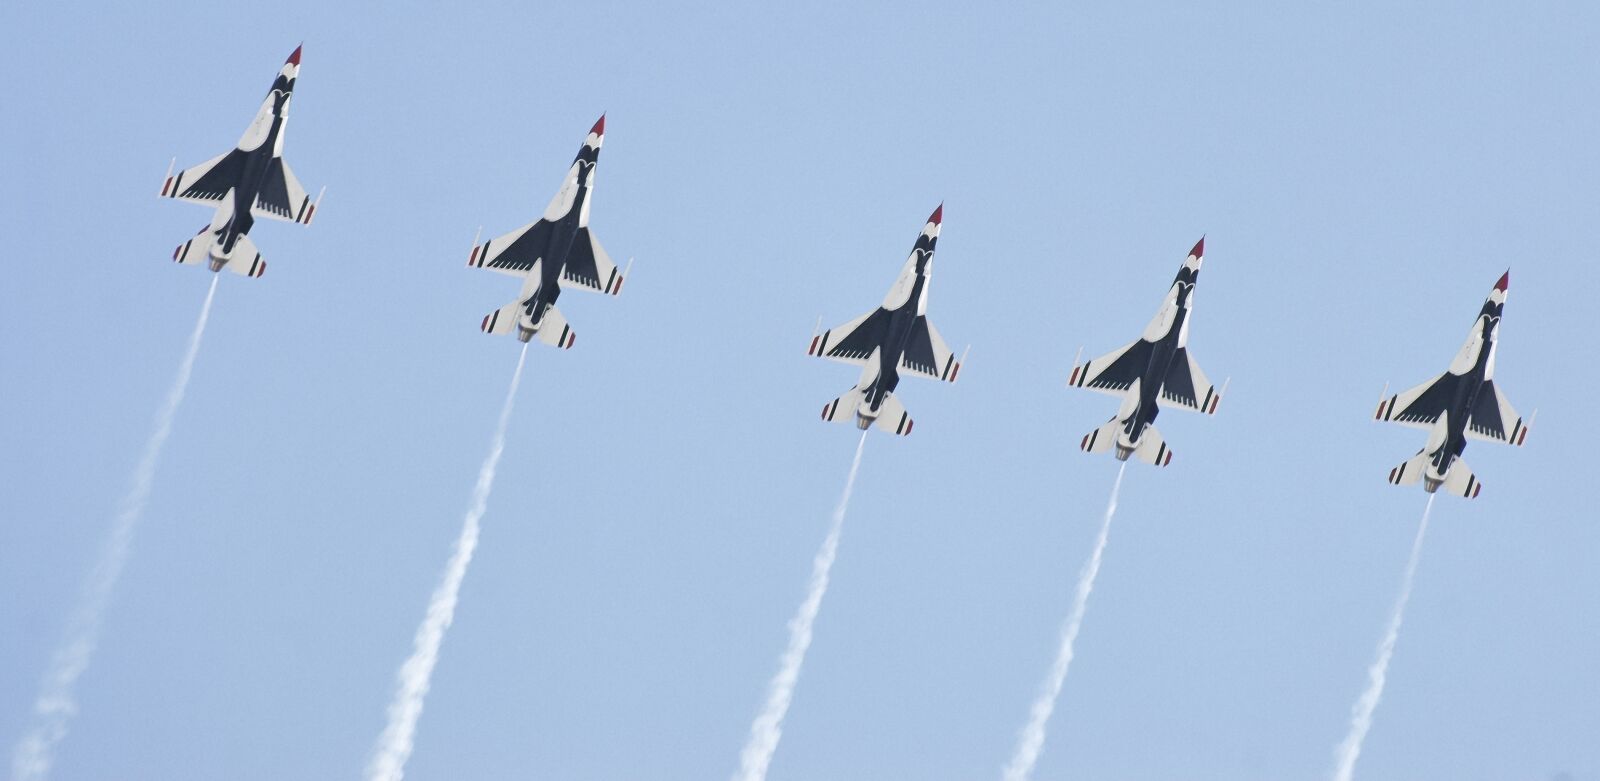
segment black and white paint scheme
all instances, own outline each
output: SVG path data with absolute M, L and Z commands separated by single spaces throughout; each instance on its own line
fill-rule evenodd
M 539 220 L 472 248 L 467 265 L 487 269 L 524 279 L 518 299 L 483 317 L 480 330 L 492 334 L 516 333 L 518 340 L 528 342 L 536 336 L 545 344 L 565 349 L 573 346 L 576 334 L 555 304 L 565 284 L 616 296 L 622 289 L 625 273 L 620 272 L 588 228 L 591 198 L 598 158 L 605 131 L 604 115 L 590 129 L 559 190 Z
M 1204 238 L 1200 239 L 1185 259 L 1157 314 L 1137 340 L 1110 353 L 1074 367 L 1068 385 L 1122 397 L 1122 403 L 1116 415 L 1109 422 L 1083 437 L 1079 446 L 1086 452 L 1097 453 L 1115 449 L 1116 459 L 1126 461 L 1131 455 L 1146 463 L 1164 467 L 1172 460 L 1172 452 L 1153 424 L 1160 411 L 1160 402 L 1207 414 L 1214 414 L 1223 394 L 1207 378 L 1186 348 L 1194 293 L 1204 254 Z
M 909 434 L 914 424 L 895 393 L 901 372 L 954 383 L 961 365 L 925 314 L 933 259 L 942 221 L 942 203 L 924 225 L 900 274 L 879 308 L 813 337 L 807 354 L 865 367 L 855 387 L 823 407 L 823 421 L 853 421 L 864 431 L 875 423 L 880 429 L 901 435 Z
M 1427 492 L 1434 493 L 1443 485 L 1450 493 L 1474 499 L 1481 491 L 1482 485 L 1461 457 L 1469 438 L 1522 446 L 1530 429 L 1498 389 L 1493 379 L 1498 333 L 1509 282 L 1508 270 L 1495 284 L 1468 333 L 1467 338 L 1446 372 L 1405 392 L 1382 399 L 1376 411 L 1375 419 L 1430 431 L 1426 446 L 1415 456 L 1390 471 L 1389 482 L 1398 485 L 1414 485 L 1420 481 Z
M 216 211 L 212 221 L 193 238 L 176 248 L 172 259 L 186 266 L 208 262 L 212 272 L 226 269 L 246 277 L 259 277 L 264 273 L 266 264 L 248 234 L 257 216 L 309 225 L 317 207 L 281 157 L 288 111 L 301 60 L 301 47 L 297 47 L 281 68 L 259 110 L 235 149 L 174 175 L 169 172 L 161 191 L 161 196 L 214 206 Z

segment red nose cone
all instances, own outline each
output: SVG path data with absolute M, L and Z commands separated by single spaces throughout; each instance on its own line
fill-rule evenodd
M 1507 291 L 1509 279 L 1509 270 L 1507 270 L 1497 282 L 1495 286 L 1496 290 L 1503 292 Z
M 303 45 L 297 47 L 287 60 L 285 64 L 292 64 L 298 66 L 300 65 Z
M 936 225 L 940 225 L 942 221 L 942 202 L 932 214 L 929 218 L 928 222 Z
M 591 129 L 590 133 L 596 135 L 603 136 L 605 131 L 605 115 L 601 116 Z
M 1194 246 L 1189 254 L 1191 256 L 1199 258 L 1203 258 L 1204 254 L 1204 236 Z

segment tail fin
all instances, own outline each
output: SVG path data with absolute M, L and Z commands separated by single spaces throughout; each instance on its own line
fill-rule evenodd
M 1388 480 L 1391 484 L 1405 486 L 1414 485 L 1421 481 L 1431 463 L 1426 449 L 1419 451 L 1416 455 L 1391 470 Z
M 1482 490 L 1482 483 L 1478 481 L 1472 471 L 1463 460 L 1457 458 L 1452 463 L 1443 486 L 1450 493 L 1468 498 L 1476 498 Z
M 1122 421 L 1114 416 L 1110 421 L 1083 437 L 1080 443 L 1080 449 L 1089 453 L 1103 453 L 1112 449 L 1122 428 Z
M 1140 442 L 1134 453 L 1139 459 L 1145 463 L 1163 467 L 1171 463 L 1173 454 L 1172 449 L 1168 448 L 1160 432 L 1152 425 L 1146 425 L 1140 437 Z
M 1451 463 L 1441 487 L 1453 494 L 1467 498 L 1475 498 L 1481 493 L 1482 483 L 1477 480 L 1470 467 L 1461 458 L 1456 458 Z M 1429 449 L 1425 448 L 1410 459 L 1391 470 L 1388 480 L 1392 485 L 1411 486 L 1423 481 L 1429 469 L 1433 464 Z
M 266 267 L 266 263 L 247 234 L 239 236 L 235 243 L 233 253 L 224 263 L 223 268 L 239 275 L 253 278 L 263 276 Z M 204 265 L 212 260 L 212 251 L 217 245 L 217 236 L 208 225 L 203 228 L 195 237 L 177 247 L 173 254 L 173 261 L 186 265 Z
M 859 388 L 853 388 L 842 396 L 830 402 L 824 406 L 821 417 L 823 421 L 853 423 L 863 428 L 860 423 L 859 412 L 866 407 L 866 392 Z M 908 435 L 913 427 L 913 421 L 895 394 L 890 393 L 885 395 L 873 424 L 880 429 L 892 434 L 901 435 Z
M 1172 451 L 1167 447 L 1161 434 L 1153 425 L 1146 425 L 1138 443 L 1132 453 L 1143 462 L 1157 466 L 1167 466 L 1172 458 Z M 1103 453 L 1114 449 L 1123 433 L 1126 422 L 1125 418 L 1119 415 L 1083 437 L 1080 443 L 1080 449 L 1089 453 Z M 1125 457 L 1119 453 L 1119 458 Z
M 547 306 L 537 329 L 533 334 L 544 344 L 569 350 L 575 342 L 575 333 L 557 307 Z M 525 302 L 515 301 L 487 315 L 481 321 L 480 330 L 491 335 L 519 334 L 525 321 Z

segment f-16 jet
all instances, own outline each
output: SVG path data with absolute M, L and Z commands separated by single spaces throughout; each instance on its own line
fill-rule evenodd
M 481 331 L 492 334 L 516 333 L 518 340 L 528 343 L 535 335 L 545 344 L 566 349 L 573 346 L 575 333 L 555 304 L 565 284 L 572 284 L 581 288 L 612 295 L 620 294 L 626 272 L 620 272 L 588 228 L 591 198 L 598 157 L 605 131 L 605 116 L 601 117 L 588 133 L 559 190 L 539 220 L 472 248 L 468 264 L 524 279 L 518 299 L 482 318 Z
M 1185 259 L 1157 314 L 1137 340 L 1110 353 L 1073 368 L 1068 385 L 1122 397 L 1122 404 L 1112 420 L 1082 438 L 1080 449 L 1094 454 L 1114 449 L 1118 461 L 1135 455 L 1143 462 L 1163 467 L 1170 463 L 1173 453 L 1153 424 L 1161 402 L 1194 411 L 1214 415 L 1223 393 L 1214 387 L 1186 349 L 1194 290 L 1203 259 L 1204 238 L 1200 239 Z
M 246 277 L 260 277 L 267 266 L 248 235 L 257 216 L 309 225 L 317 207 L 281 157 L 288 109 L 301 61 L 301 47 L 297 47 L 281 68 L 256 115 L 233 150 L 172 176 L 170 169 L 161 191 L 161 196 L 214 206 L 217 210 L 210 224 L 174 251 L 173 260 L 188 265 L 207 262 L 214 273 L 225 268 Z
M 1421 481 L 1426 492 L 1435 493 L 1442 485 L 1451 493 L 1474 499 L 1483 487 L 1461 456 L 1469 438 L 1522 446 L 1530 429 L 1505 398 L 1493 380 L 1498 331 L 1510 279 L 1508 270 L 1496 283 L 1472 325 L 1464 343 L 1445 373 L 1402 393 L 1382 399 L 1376 411 L 1375 419 L 1430 431 L 1427 444 L 1418 454 L 1390 471 L 1389 482 L 1398 485 L 1413 485 Z
M 855 387 L 823 407 L 822 420 L 843 422 L 853 420 L 862 431 L 876 424 L 880 429 L 901 435 L 910 434 L 913 423 L 895 392 L 902 371 L 927 378 L 955 382 L 961 365 L 925 314 L 932 263 L 942 219 L 942 203 L 925 223 L 900 274 L 879 308 L 812 338 L 807 354 L 865 367 Z

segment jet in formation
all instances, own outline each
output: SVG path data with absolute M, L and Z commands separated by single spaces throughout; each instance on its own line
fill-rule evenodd
M 1170 463 L 1173 453 L 1153 424 L 1159 412 L 1159 402 L 1207 414 L 1215 413 L 1221 397 L 1186 348 L 1194 290 L 1203 259 L 1204 238 L 1200 239 L 1184 261 L 1157 314 L 1137 340 L 1110 353 L 1073 368 L 1068 385 L 1121 397 L 1123 401 L 1116 415 L 1108 423 L 1081 438 L 1081 449 L 1094 454 L 1114 449 L 1118 461 L 1134 456 L 1147 463 L 1163 467 Z
M 1469 438 L 1522 446 L 1530 428 L 1504 397 L 1493 380 L 1497 337 L 1509 283 L 1508 270 L 1496 283 L 1470 329 L 1465 342 L 1445 373 L 1404 392 L 1381 400 L 1374 418 L 1430 431 L 1426 446 L 1415 456 L 1390 471 L 1389 482 L 1398 485 L 1413 485 L 1421 481 L 1426 492 L 1435 493 L 1442 485 L 1451 493 L 1474 499 L 1481 491 L 1482 485 L 1461 457 Z
M 248 235 L 257 216 L 309 225 L 317 207 L 281 157 L 288 109 L 301 61 L 301 47 L 297 47 L 281 68 L 256 115 L 233 150 L 172 176 L 170 169 L 161 191 L 161 196 L 214 206 L 217 210 L 210 224 L 174 251 L 174 260 L 187 266 L 207 262 L 214 273 L 225 268 L 244 277 L 260 277 L 267 266 Z
M 588 228 L 594 174 L 605 131 L 605 116 L 601 117 L 588 133 L 559 190 L 539 220 L 472 248 L 467 265 L 487 269 L 524 279 L 518 299 L 483 317 L 480 330 L 492 334 L 516 333 L 518 340 L 528 342 L 536 336 L 545 344 L 566 349 L 572 347 L 576 334 L 555 304 L 565 283 L 614 296 L 620 293 L 627 272 L 620 272 Z
M 942 219 L 942 203 L 927 220 L 900 274 L 880 307 L 851 321 L 813 337 L 807 354 L 865 367 L 855 387 L 823 407 L 822 420 L 842 422 L 852 420 L 864 431 L 876 423 L 880 429 L 901 435 L 909 434 L 914 423 L 894 392 L 902 371 L 933 379 L 955 382 L 961 365 L 925 314 L 931 267 Z

